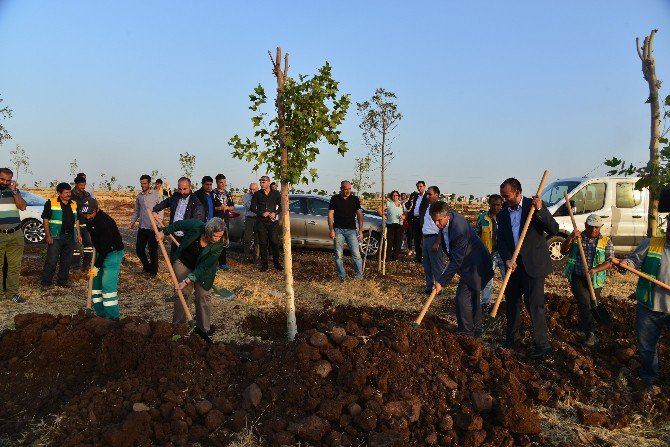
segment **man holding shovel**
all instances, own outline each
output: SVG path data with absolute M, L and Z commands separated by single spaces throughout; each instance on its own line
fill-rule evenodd
M 521 322 L 520 313 L 520 301 L 522 297 L 532 321 L 534 341 L 534 347 L 530 355 L 531 359 L 541 359 L 551 351 L 551 345 L 548 343 L 546 317 L 544 306 L 544 279 L 552 270 L 550 254 L 546 240 L 545 233 L 551 236 L 558 233 L 559 225 L 544 205 L 540 197 L 527 198 L 523 196 L 520 182 L 514 178 L 508 178 L 500 186 L 500 194 L 507 205 L 497 214 L 498 227 L 497 244 L 500 256 L 506 264 L 506 268 L 512 271 L 505 293 L 506 305 L 506 339 L 502 346 L 509 349 L 521 338 L 519 332 Z M 524 240 L 520 242 L 520 234 L 532 207 L 535 209 Z M 521 246 L 516 262 L 512 262 L 513 254 L 519 242 Z
M 471 224 L 461 215 L 451 210 L 446 202 L 438 201 L 430 206 L 430 217 L 439 230 L 440 243 L 443 251 L 449 259 L 448 265 L 435 281 L 434 288 L 437 293 L 452 280 L 457 272 L 461 278 L 456 291 L 455 301 L 456 305 L 457 329 L 459 334 L 474 337 L 478 337 L 481 333 L 482 311 L 480 305 L 480 296 L 482 289 L 493 277 L 493 269 L 490 259 L 489 252 Z
M 89 274 L 93 276 L 92 293 L 92 303 L 96 315 L 111 319 L 119 319 L 119 312 L 117 287 L 120 268 L 124 253 L 124 245 L 116 222 L 107 214 L 98 208 L 97 199 L 89 198 L 84 203 L 80 210 L 86 219 L 88 228 L 96 254 L 96 258 Z
M 636 311 L 636 327 L 637 341 L 641 364 L 639 372 L 640 377 L 646 386 L 651 386 L 658 377 L 659 373 L 658 352 L 658 344 L 662 329 L 670 330 L 670 289 L 667 285 L 670 281 L 670 218 L 666 228 L 666 235 L 644 239 L 633 253 L 624 260 L 612 259 L 612 263 L 626 269 L 639 268 L 647 278 L 640 276 L 635 293 L 637 302 Z M 657 287 L 656 280 L 666 287 Z
M 611 260 L 614 254 L 614 248 L 610 238 L 600 233 L 603 222 L 601 217 L 595 214 L 591 214 L 587 218 L 584 232 L 575 229 L 571 235 L 564 241 L 561 247 L 561 254 L 569 254 L 564 273 L 570 284 L 571 289 L 577 301 L 579 310 L 579 326 L 585 337 L 583 344 L 590 347 L 596 344 L 598 339 L 595 333 L 594 321 L 591 309 L 591 297 L 588 285 L 587 272 L 591 278 L 596 299 L 600 299 L 602 287 L 605 283 L 607 271 L 611 266 Z M 583 248 L 587 263 L 589 267 L 585 270 L 579 251 L 579 238 Z

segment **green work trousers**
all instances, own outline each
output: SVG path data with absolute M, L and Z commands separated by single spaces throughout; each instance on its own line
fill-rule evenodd
M 19 294 L 19 282 L 21 267 L 21 263 L 25 244 L 24 235 L 22 230 L 18 230 L 13 233 L 7 234 L 0 233 L 0 263 L 6 256 L 7 260 L 6 297 L 7 299 Z
M 117 250 L 107 254 L 102 265 L 93 280 L 92 291 L 92 303 L 96 316 L 102 316 L 109 319 L 119 319 L 119 311 L 117 291 L 117 286 L 122 258 L 124 254 L 123 250 Z M 96 254 L 96 258 L 100 255 Z

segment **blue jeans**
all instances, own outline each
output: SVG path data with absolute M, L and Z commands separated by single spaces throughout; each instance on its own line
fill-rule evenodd
M 346 273 L 344 268 L 343 257 L 344 243 L 346 242 L 352 257 L 354 263 L 356 279 L 363 279 L 362 265 L 362 261 L 356 229 L 345 229 L 336 227 L 335 229 L 334 249 L 335 253 L 335 261 L 338 277 L 343 280 L 346 277 Z
M 506 266 L 497 251 L 491 254 L 492 265 L 495 274 L 496 266 L 499 270 L 501 275 L 501 279 L 504 279 L 506 272 Z M 481 305 L 487 305 L 491 303 L 491 299 L 493 288 L 493 277 L 486 285 L 482 291 Z
M 663 326 L 670 331 L 670 314 L 653 311 L 643 304 L 638 302 L 636 310 L 636 331 L 638 347 L 641 363 L 641 367 L 639 373 L 641 379 L 648 384 L 652 384 L 657 379 L 659 374 L 658 351 L 658 343 Z

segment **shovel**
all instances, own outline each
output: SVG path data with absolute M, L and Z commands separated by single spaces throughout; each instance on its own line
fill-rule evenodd
M 166 264 L 167 265 L 173 282 L 178 295 L 179 300 L 187 319 L 187 325 L 202 338 L 208 343 L 213 343 L 212 339 L 197 325 L 191 314 L 188 306 L 181 290 L 177 288 L 179 281 L 178 281 L 166 250 L 164 244 L 158 243 L 159 246 L 163 254 Z M 158 234 L 158 230 L 155 221 L 151 220 L 153 231 Z M 147 211 L 151 216 L 151 211 L 148 207 Z
M 170 238 L 177 247 L 179 247 L 180 244 L 179 243 L 174 236 L 175 235 L 170 234 L 169 236 Z M 158 224 L 162 227 L 164 226 L 162 221 L 157 216 L 153 216 L 153 214 L 149 214 L 156 220 L 157 224 Z
M 512 273 L 512 269 L 507 269 L 501 288 L 489 316 L 482 326 L 482 332 L 486 332 L 495 322 L 498 309 L 503 297 L 506 288 Z M 512 263 L 515 263 L 518 256 L 535 211 L 535 207 L 531 206 L 529 213 L 525 222 L 511 260 Z M 536 195 L 540 197 L 548 176 L 548 171 L 545 170 L 539 186 Z
M 588 271 L 586 256 L 582 244 L 581 237 L 580 235 L 577 239 L 578 246 L 582 263 L 583 264 L 590 294 L 590 305 L 592 314 L 595 321 L 604 326 L 608 327 L 612 325 L 613 321 L 611 316 L 603 304 L 598 304 L 592 282 L 592 278 Z M 570 203 L 567 192 L 564 192 L 566 206 L 573 224 L 573 227 L 576 231 L 577 225 Z
M 422 310 L 416 320 L 412 323 L 412 327 L 413 329 L 417 329 L 421 323 L 431 304 L 437 293 L 437 289 L 435 288 L 434 287 L 429 297 L 424 305 Z
M 86 314 L 90 314 L 94 313 L 92 306 L 92 297 L 93 277 L 89 275 L 87 295 L 87 301 L 85 311 Z M 93 267 L 95 260 L 96 253 L 95 248 L 92 248 L 92 259 L 90 264 L 89 269 Z
M 619 260 L 614 260 L 613 258 L 612 263 L 618 267 L 622 268 L 631 272 L 642 278 L 646 279 L 655 284 L 669 291 L 670 291 L 670 285 L 664 283 L 638 270 L 623 263 Z

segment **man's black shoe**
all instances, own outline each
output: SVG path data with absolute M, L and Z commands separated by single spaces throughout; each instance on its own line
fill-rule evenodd
M 432 289 L 424 288 L 422 291 L 423 295 L 424 294 L 430 295 L 432 293 Z
M 274 264 L 274 266 L 275 270 L 279 271 L 283 270 L 283 267 L 279 264 Z
M 539 348 L 534 348 L 530 354 L 529 356 L 531 359 L 538 360 L 543 358 L 549 353 L 553 350 L 551 346 L 545 346 L 547 347 Z
M 260 267 L 260 271 L 263 272 L 267 271 L 268 269 L 268 265 L 264 265 Z
M 515 336 L 512 340 L 506 339 L 501 345 L 502 348 L 509 349 L 513 348 L 513 347 L 521 341 L 521 337 L 519 336 Z

